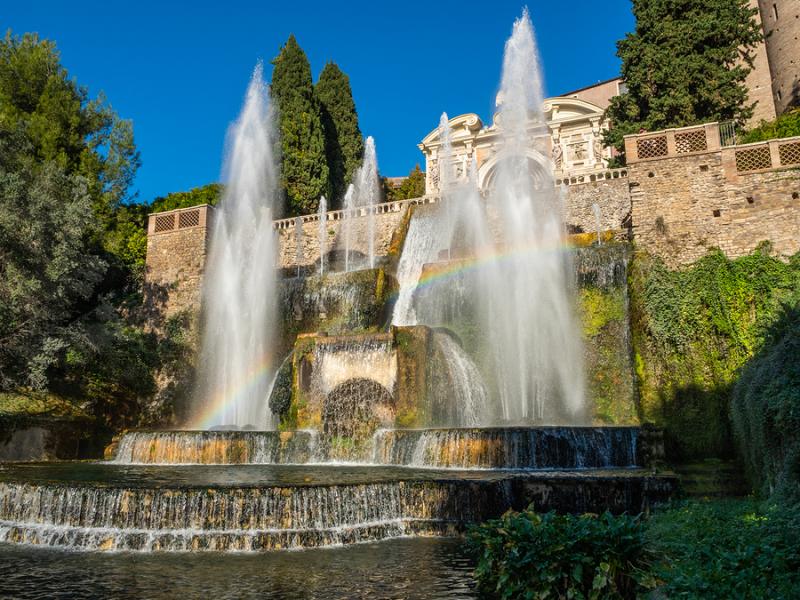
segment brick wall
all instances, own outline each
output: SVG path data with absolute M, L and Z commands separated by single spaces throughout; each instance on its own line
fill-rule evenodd
M 765 35 L 766 48 L 769 61 L 776 112 L 780 114 L 792 105 L 800 104 L 800 0 L 759 0 L 761 19 Z

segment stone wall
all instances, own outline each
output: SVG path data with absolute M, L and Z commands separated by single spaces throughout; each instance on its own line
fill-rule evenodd
M 195 310 L 199 308 L 211 221 L 212 207 L 205 205 L 190 208 L 149 215 L 146 265 L 145 304 L 152 324 L 186 309 Z
M 711 248 L 718 247 L 732 258 L 751 252 L 761 241 L 770 240 L 777 254 L 790 255 L 800 250 L 800 170 L 791 168 L 739 173 L 736 168 L 735 147 L 697 154 L 674 156 L 631 164 L 629 175 L 631 190 L 633 237 L 638 247 L 659 256 L 669 265 L 674 267 L 696 261 Z
M 279 268 L 289 268 L 298 266 L 305 267 L 318 267 L 320 252 L 320 223 L 318 215 L 308 215 L 298 218 L 302 221 L 301 247 L 298 254 L 297 239 L 297 228 L 295 219 L 286 219 L 276 222 L 279 250 Z M 348 227 L 350 252 L 366 257 L 369 253 L 369 217 L 364 209 L 351 218 L 344 219 L 344 211 L 329 211 L 325 226 L 326 237 L 325 246 L 326 257 L 330 252 L 344 254 Z M 402 227 L 410 206 L 409 202 L 396 202 L 379 205 L 382 212 L 373 215 L 374 251 L 376 257 L 386 257 L 391 253 L 393 240 Z M 332 259 L 326 258 L 327 265 Z
M 569 186 L 567 191 L 566 222 L 572 232 L 594 232 L 597 228 L 592 204 L 596 204 L 600 207 L 601 219 L 601 230 L 618 230 L 624 228 L 630 216 L 631 207 L 627 176 L 622 177 L 599 180 Z

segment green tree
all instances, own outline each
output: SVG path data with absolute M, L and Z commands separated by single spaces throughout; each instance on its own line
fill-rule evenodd
M 323 69 L 315 86 L 314 92 L 320 106 L 325 135 L 327 161 L 330 173 L 330 190 L 333 206 L 340 206 L 347 184 L 362 161 L 364 152 L 364 142 L 359 126 L 357 113 L 348 76 L 333 62 L 328 62 Z
M 69 346 L 70 328 L 89 302 L 106 269 L 106 263 L 99 257 L 87 252 L 86 240 L 93 228 L 92 200 L 85 177 L 67 172 L 64 166 L 53 160 L 40 163 L 33 158 L 34 146 L 20 128 L 11 131 L 3 125 L 0 129 L 0 388 L 7 389 L 24 386 L 42 389 L 48 385 L 47 372 Z
M 310 65 L 306 56 L 292 34 L 272 63 L 274 67 L 271 86 L 271 95 L 277 106 L 280 130 L 281 160 L 281 178 L 286 197 L 288 215 L 294 215 L 315 212 L 320 195 L 330 193 L 328 187 L 329 172 L 325 154 L 325 138 L 318 103 L 314 97 Z
M 59 55 L 53 42 L 39 39 L 37 35 L 27 33 L 17 38 L 9 31 L 0 43 L 0 128 L 20 128 L 31 145 L 26 150 L 42 165 L 53 161 L 67 174 L 82 175 L 96 215 L 107 225 L 115 208 L 129 198 L 129 190 L 140 161 L 133 139 L 132 123 L 119 118 L 101 93 L 96 99 L 90 99 L 86 88 L 78 85 L 61 65 Z
M 421 171 L 418 163 L 409 173 L 409 175 L 403 181 L 399 187 L 395 188 L 390 185 L 387 178 L 383 179 L 385 195 L 387 201 L 394 201 L 421 197 L 425 195 L 425 173 Z
M 735 120 L 741 127 L 752 114 L 754 105 L 748 103 L 748 92 L 744 82 L 752 67 L 753 49 L 762 36 L 754 17 L 758 9 L 750 8 L 747 0 L 633 0 L 633 11 L 636 18 L 636 30 L 617 43 L 617 55 L 622 61 L 622 75 L 628 91 L 614 98 L 606 113 L 613 127 L 604 138 L 604 143 L 624 153 L 623 136 L 643 129 L 650 130 L 684 126 L 711 121 Z

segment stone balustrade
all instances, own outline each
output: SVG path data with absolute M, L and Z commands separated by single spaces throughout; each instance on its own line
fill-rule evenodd
M 344 220 L 346 218 L 351 218 L 364 217 L 371 213 L 378 215 L 390 213 L 401 213 L 408 205 L 427 204 L 436 203 L 440 199 L 436 196 L 430 195 L 417 198 L 382 203 L 345 210 L 340 210 L 328 211 L 326 214 L 326 221 L 331 222 Z M 298 219 L 304 224 L 319 221 L 320 217 L 319 213 L 313 213 L 304 215 L 282 219 L 274 221 L 273 226 L 276 230 L 283 230 L 290 229 L 295 227 Z
M 668 158 L 705 154 L 715 152 L 721 153 L 723 164 L 731 166 L 731 170 L 737 174 L 763 172 L 775 169 L 800 166 L 800 136 L 796 137 L 775 139 L 761 142 L 723 147 L 721 143 L 719 123 L 714 122 L 701 125 L 625 136 L 625 146 L 628 165 Z
M 645 161 L 658 160 L 673 156 L 684 156 L 717 151 L 721 148 L 719 124 L 715 122 L 701 125 L 670 129 L 633 135 L 629 135 L 624 137 L 627 162 L 629 165 Z
M 586 183 L 592 183 L 598 181 L 606 181 L 614 179 L 624 178 L 628 177 L 628 168 L 618 168 L 616 169 L 609 169 L 597 172 L 569 176 L 561 177 L 557 176 L 555 182 L 557 186 L 564 185 L 568 186 Z

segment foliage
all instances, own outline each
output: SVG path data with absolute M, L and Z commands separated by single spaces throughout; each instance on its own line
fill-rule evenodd
M 383 183 L 386 201 L 395 201 L 421 197 L 425 195 L 425 173 L 421 171 L 418 163 L 409 173 L 408 177 L 404 180 L 399 187 L 395 188 L 389 184 L 387 178 L 383 178 Z
M 731 413 L 734 433 L 750 479 L 766 495 L 777 491 L 780 496 L 800 501 L 800 302 L 785 309 L 781 317 L 770 329 L 766 345 L 745 367 L 733 390 Z
M 364 152 L 364 142 L 359 126 L 357 113 L 348 76 L 333 62 L 328 62 L 323 69 L 314 88 L 314 94 L 319 103 L 325 134 L 326 157 L 329 170 L 330 184 L 331 207 L 335 208 L 340 206 L 347 185 L 362 161 Z
M 146 245 L 145 223 L 149 206 L 132 203 L 128 191 L 139 161 L 130 123 L 119 119 L 102 96 L 92 100 L 60 64 L 54 44 L 27 33 L 18 39 L 9 33 L 0 43 L 0 387 L 6 398 L 14 397 L 17 412 L 41 413 L 42 398 L 55 398 L 72 407 L 67 413 L 93 416 L 102 426 L 121 427 L 141 423 L 156 389 L 155 378 L 173 377 L 186 362 L 186 341 L 175 335 L 168 322 L 164 336 L 144 331 L 136 317 Z
M 222 197 L 223 187 L 220 183 L 212 183 L 193 188 L 185 192 L 172 192 L 163 197 L 158 197 L 153 200 L 150 207 L 149 212 L 160 212 L 185 208 L 206 204 L 216 206 Z
M 24 152 L 39 165 L 53 163 L 67 175 L 81 175 L 96 216 L 104 222 L 118 205 L 128 198 L 128 191 L 140 161 L 133 140 L 132 123 L 119 119 L 102 95 L 90 100 L 87 90 L 68 77 L 67 71 L 60 65 L 59 56 L 54 44 L 33 34 L 16 37 L 9 31 L 0 43 L 0 130 L 18 130 L 29 143 Z
M 720 251 L 714 251 L 684 270 L 671 272 L 658 260 L 639 254 L 634 261 L 631 273 L 631 317 L 636 366 L 639 381 L 642 418 L 664 427 L 670 456 L 675 460 L 730 456 L 733 451 L 728 413 L 732 386 L 741 367 L 761 348 L 769 328 L 779 317 L 784 305 L 797 306 L 800 301 L 800 261 L 783 262 L 769 255 L 769 246 L 762 246 L 751 254 L 734 260 L 727 259 Z
M 604 143 L 624 153 L 623 136 L 643 129 L 651 131 L 711 121 L 735 120 L 741 127 L 752 114 L 753 106 L 747 103 L 748 92 L 744 82 L 751 68 L 754 48 L 761 38 L 760 29 L 754 18 L 758 8 L 750 8 L 748 0 L 633 0 L 633 11 L 636 18 L 636 30 L 617 43 L 617 55 L 622 61 L 622 75 L 627 87 L 626 92 L 612 99 L 606 114 L 614 127 L 604 135 Z
M 469 534 L 469 544 L 477 560 L 475 575 L 480 591 L 499 598 L 635 598 L 638 591 L 643 590 L 642 579 L 646 558 L 643 527 L 639 519 L 624 515 L 560 515 L 553 512 L 540 514 L 529 509 L 519 513 L 509 511 L 500 518 L 472 528 Z
M 274 67 L 271 86 L 271 95 L 277 106 L 280 131 L 281 157 L 281 180 L 286 196 L 286 216 L 313 213 L 316 209 L 321 195 L 330 194 L 328 187 L 329 171 L 325 155 L 325 136 L 318 103 L 314 96 L 309 61 L 294 36 L 291 35 L 272 63 Z
M 800 108 L 796 108 L 782 114 L 774 120 L 769 122 L 763 121 L 756 127 L 744 133 L 740 140 L 740 143 L 751 143 L 773 139 L 800 136 Z
M 646 522 L 646 540 L 654 555 L 661 559 L 653 565 L 652 572 L 659 584 L 660 598 L 796 598 L 800 593 L 800 538 L 796 533 L 800 524 L 800 511 L 797 506 L 777 506 L 746 499 L 709 502 L 686 502 L 656 513 Z
M 1 130 L 0 135 L 0 390 L 26 385 L 41 390 L 47 387 L 47 369 L 68 345 L 69 330 L 89 302 L 105 271 L 106 263 L 97 256 L 87 252 L 86 240 L 93 228 L 92 204 L 84 177 L 69 174 L 53 160 L 41 166 L 23 155 L 32 150 L 29 142 L 16 131 Z

